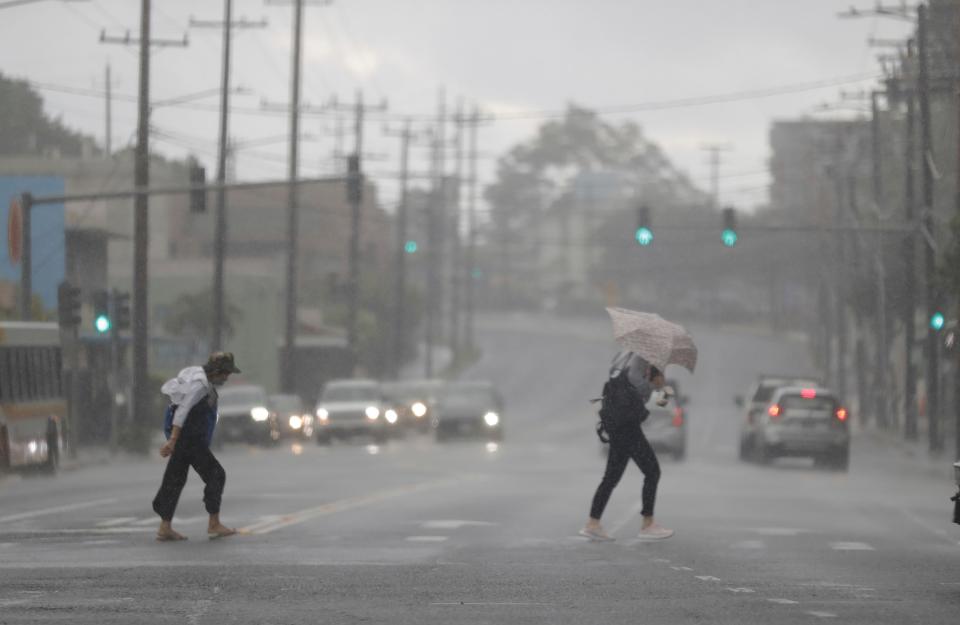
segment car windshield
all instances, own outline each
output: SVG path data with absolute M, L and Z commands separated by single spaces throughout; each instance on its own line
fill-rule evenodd
M 418 400 L 422 401 L 428 399 L 437 393 L 438 389 L 436 385 L 428 383 L 413 383 L 409 384 L 392 384 L 384 387 L 384 394 L 393 399 L 403 401 L 414 401 Z
M 294 395 L 282 395 L 271 397 L 271 405 L 277 410 L 285 412 L 298 412 L 302 410 L 300 399 Z
M 815 381 L 809 379 L 793 378 L 769 378 L 761 381 L 752 400 L 754 402 L 768 402 L 772 397 L 776 389 L 786 386 L 816 386 Z
M 218 403 L 220 407 L 229 406 L 261 406 L 266 403 L 266 399 L 264 391 L 258 388 L 237 388 L 233 389 L 224 389 L 219 391 L 218 396 Z
M 470 386 L 451 386 L 444 390 L 439 399 L 440 404 L 445 406 L 456 405 L 461 405 L 493 407 L 497 404 L 496 396 L 493 390 L 488 387 Z
M 823 397 L 807 398 L 797 395 L 790 395 L 781 398 L 780 403 L 783 418 L 799 418 L 828 419 L 832 417 L 836 409 L 836 402 L 834 398 L 830 397 Z
M 371 385 L 352 385 L 348 386 L 332 386 L 327 388 L 322 395 L 322 400 L 328 402 L 343 402 L 373 400 L 377 400 L 379 395 L 378 387 Z

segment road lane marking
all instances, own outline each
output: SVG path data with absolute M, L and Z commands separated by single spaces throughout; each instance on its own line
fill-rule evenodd
M 456 520 L 432 520 L 423 522 L 420 526 L 424 529 L 442 530 L 446 529 L 451 530 L 455 530 L 470 526 L 480 527 L 497 525 L 496 523 L 480 521 Z
M 448 536 L 430 535 L 423 535 L 419 536 L 409 536 L 404 539 L 409 542 L 432 543 L 437 543 L 444 542 L 448 540 Z
M 447 607 L 452 607 L 469 606 L 473 607 L 486 606 L 509 607 L 536 607 L 554 605 L 549 603 L 535 602 L 431 602 L 430 606 Z
M 806 614 L 820 618 L 835 618 L 838 616 L 834 613 L 822 611 L 807 611 Z
M 0 607 L 9 607 L 26 604 L 33 600 L 31 597 L 26 599 L 20 599 L 0 600 Z
M 765 549 L 766 545 L 763 541 L 759 540 L 746 540 L 731 544 L 730 547 L 733 549 L 750 549 L 754 550 L 761 549 Z
M 767 601 L 773 603 L 783 605 L 796 605 L 800 602 L 792 600 L 783 598 L 767 598 Z
M 114 498 L 106 498 L 104 499 L 94 500 L 37 510 L 0 517 L 0 523 L 10 522 L 23 520 L 60 513 L 116 503 L 118 500 Z
M 152 532 L 152 528 L 142 527 L 143 528 L 127 527 L 111 527 L 109 528 L 94 528 L 78 529 L 74 528 L 66 529 L 37 529 L 9 530 L 4 532 L 0 532 L 0 535 L 31 536 L 77 535 L 89 534 L 93 535 L 114 534 L 139 534 Z
M 368 495 L 338 500 L 330 502 L 282 516 L 274 522 L 264 523 L 241 528 L 241 532 L 249 534 L 264 534 L 319 518 L 379 503 L 400 497 L 459 483 L 468 478 L 466 476 L 418 483 L 378 492 Z
M 721 579 L 717 577 L 708 575 L 704 575 L 702 576 L 694 576 L 698 579 L 702 581 L 719 582 L 721 581 Z
M 860 542 L 833 542 L 829 544 L 832 550 L 839 551 L 875 551 L 874 547 L 866 543 Z
M 675 571 L 681 571 L 692 572 L 694 569 L 684 566 L 671 566 L 670 568 Z
M 726 590 L 735 593 L 740 593 L 749 594 L 757 592 L 753 589 L 745 587 L 727 587 Z
M 125 525 L 137 520 L 137 517 L 119 517 L 117 518 L 107 519 L 96 524 L 97 527 L 111 527 L 121 525 Z
M 808 533 L 807 530 L 792 528 L 787 528 L 768 527 L 764 528 L 753 528 L 750 530 L 764 536 L 797 536 L 802 533 Z

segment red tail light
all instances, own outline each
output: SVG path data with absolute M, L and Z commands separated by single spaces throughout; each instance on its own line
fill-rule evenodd
M 778 418 L 781 413 L 781 407 L 777 404 L 772 404 L 768 409 L 768 413 L 770 417 L 774 418 Z
M 672 423 L 674 427 L 681 427 L 684 421 L 683 412 L 681 408 L 677 407 L 674 411 L 674 415 Z
M 848 412 L 846 408 L 837 408 L 836 415 L 837 419 L 842 422 L 845 422 L 848 416 Z
M 810 388 L 805 388 L 801 390 L 801 397 L 804 399 L 815 399 L 817 395 L 816 389 Z

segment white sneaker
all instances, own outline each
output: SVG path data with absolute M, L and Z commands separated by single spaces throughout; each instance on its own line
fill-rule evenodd
M 598 542 L 610 542 L 616 540 L 610 536 L 601 528 L 591 528 L 585 527 L 579 531 L 579 535 L 587 538 L 591 541 Z
M 661 540 L 669 538 L 674 535 L 674 531 L 663 527 L 655 523 L 641 530 L 638 535 L 638 539 L 643 540 Z

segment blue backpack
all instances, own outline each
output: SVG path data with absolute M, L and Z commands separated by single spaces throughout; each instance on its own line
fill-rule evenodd
M 174 416 L 177 408 L 177 404 L 171 404 L 165 409 L 163 430 L 166 439 L 169 440 L 172 434 L 173 422 Z M 217 421 L 217 413 L 216 409 L 209 409 L 207 416 L 207 427 L 205 444 L 209 447 L 212 440 Z

